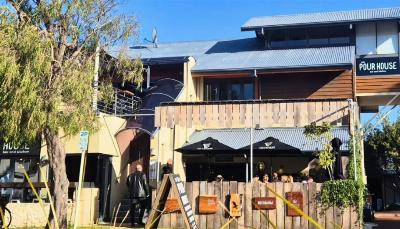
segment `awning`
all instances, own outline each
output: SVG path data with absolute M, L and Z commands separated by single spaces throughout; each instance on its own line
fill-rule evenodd
M 305 128 L 265 128 L 261 129 L 254 129 L 253 148 L 254 146 L 255 151 L 258 144 L 270 144 L 265 140 L 273 138 L 271 145 L 276 144 L 274 147 L 291 149 L 295 149 L 304 153 L 307 152 L 311 154 L 317 150 L 321 150 L 324 144 L 323 141 L 316 141 L 309 138 L 303 134 Z M 181 149 L 209 138 L 216 140 L 219 144 L 226 145 L 223 147 L 230 148 L 233 150 L 239 152 L 247 147 L 250 149 L 250 128 L 236 128 L 232 129 L 208 129 L 195 131 L 190 137 L 188 142 L 183 145 Z M 339 138 L 343 143 L 339 149 L 343 152 L 348 152 L 349 148 L 348 144 L 350 137 L 348 126 L 344 126 L 340 127 L 336 127 L 332 128 L 332 133 L 333 137 Z
M 206 152 L 225 151 L 229 151 L 234 150 L 234 149 L 226 145 L 221 143 L 217 140 L 213 138 L 209 137 L 205 139 L 200 141 L 188 144 L 186 144 L 181 148 L 176 150 L 176 151 L 184 153 L 197 152 Z
M 297 148 L 287 144 L 281 142 L 277 139 L 272 137 L 267 137 L 267 138 L 261 141 L 254 143 L 253 144 L 253 149 L 255 154 L 274 154 L 278 153 L 280 155 L 297 155 L 301 156 L 304 155 L 301 150 Z M 249 151 L 251 147 L 250 144 L 249 145 L 242 148 L 239 150 L 244 150 Z

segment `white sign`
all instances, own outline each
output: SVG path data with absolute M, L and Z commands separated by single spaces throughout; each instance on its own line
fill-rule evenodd
M 89 133 L 88 131 L 81 131 L 80 134 L 80 141 L 79 146 L 80 144 L 80 150 L 82 151 L 86 151 L 88 149 Z

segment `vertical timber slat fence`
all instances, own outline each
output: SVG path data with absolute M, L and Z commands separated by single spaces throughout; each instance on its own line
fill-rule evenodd
M 321 184 L 317 183 L 304 184 L 302 183 L 284 183 L 278 182 L 265 184 L 261 183 L 225 182 L 205 182 L 204 181 L 185 182 L 185 187 L 190 201 L 195 212 L 195 217 L 198 224 L 201 229 L 205 228 L 209 229 L 214 228 L 219 228 L 230 220 L 229 216 L 222 206 L 218 205 L 218 211 L 214 214 L 199 214 L 199 195 L 213 195 L 217 196 L 217 200 L 228 208 L 229 195 L 233 193 L 242 194 L 242 215 L 230 223 L 226 228 L 273 228 L 265 217 L 268 216 L 269 221 L 276 225 L 278 229 L 290 228 L 293 229 L 300 229 L 315 228 L 315 226 L 309 223 L 306 219 L 299 216 L 287 216 L 288 207 L 278 198 L 276 198 L 276 208 L 269 210 L 257 210 L 252 203 L 253 197 L 276 197 L 267 189 L 269 188 L 276 191 L 281 196 L 286 197 L 287 192 L 301 192 L 303 195 L 303 212 L 313 218 L 325 228 L 338 228 L 337 225 L 344 229 L 357 228 L 361 228 L 357 219 L 357 214 L 354 210 L 349 208 L 346 209 L 330 208 L 323 213 L 321 205 L 318 201 L 317 194 L 321 189 Z M 184 228 L 183 217 L 180 216 L 180 212 L 162 214 L 158 227 L 161 228 Z M 153 190 L 154 197 L 156 190 Z

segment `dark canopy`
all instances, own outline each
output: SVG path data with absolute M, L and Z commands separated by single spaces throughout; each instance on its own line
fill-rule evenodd
M 177 149 L 176 151 L 184 153 L 189 153 L 198 152 L 198 153 L 206 151 L 229 151 L 234 150 L 234 149 L 226 145 L 221 143 L 217 140 L 213 138 L 209 137 L 205 139 L 191 144 L 187 144 L 185 145 L 181 148 Z
M 304 155 L 301 150 L 290 145 L 281 142 L 277 139 L 272 137 L 269 137 L 261 141 L 254 143 L 253 144 L 253 148 L 254 152 L 259 153 L 276 154 L 283 155 Z M 240 149 L 242 150 L 250 150 L 250 145 L 248 145 L 242 148 Z

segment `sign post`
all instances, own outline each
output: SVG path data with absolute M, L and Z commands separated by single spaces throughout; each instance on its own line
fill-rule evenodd
M 78 188 L 76 191 L 75 209 L 74 220 L 74 229 L 78 228 L 79 219 L 79 215 L 80 199 L 80 195 L 83 181 L 84 173 L 84 167 L 86 158 L 86 154 L 88 147 L 89 136 L 89 132 L 87 131 L 81 131 L 80 134 L 80 139 L 79 146 L 81 153 L 81 160 L 79 174 Z

